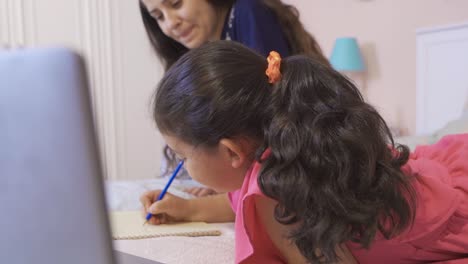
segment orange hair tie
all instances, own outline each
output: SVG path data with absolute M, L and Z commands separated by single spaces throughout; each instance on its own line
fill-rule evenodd
M 281 76 L 280 67 L 281 62 L 281 58 L 279 53 L 275 51 L 271 51 L 268 57 L 267 56 L 268 66 L 266 72 L 265 72 L 269 79 L 269 83 L 273 84 L 280 80 Z

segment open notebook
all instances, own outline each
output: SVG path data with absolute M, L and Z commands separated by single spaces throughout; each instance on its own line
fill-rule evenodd
M 110 218 L 112 230 L 112 236 L 114 240 L 125 239 L 140 239 L 165 236 L 216 236 L 221 235 L 221 232 L 215 227 L 203 222 L 196 222 L 178 223 L 166 225 L 148 225 L 150 224 L 143 225 L 145 220 L 142 216 L 140 211 L 114 211 L 110 213 Z

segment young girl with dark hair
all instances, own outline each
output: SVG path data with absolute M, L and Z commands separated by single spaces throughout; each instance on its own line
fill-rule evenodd
M 355 259 L 360 263 L 465 263 L 468 259 L 468 134 L 447 136 L 435 145 L 419 147 L 411 154 L 406 146 L 395 145 L 387 125 L 377 111 L 364 101 L 357 88 L 341 74 L 313 59 L 305 56 L 294 56 L 281 60 L 278 54 L 271 54 L 268 59 L 241 45 L 220 40 L 190 51 L 171 67 L 159 84 L 154 101 L 154 116 L 157 126 L 169 146 L 185 164 L 186 168 L 194 179 L 218 191 L 227 193 L 187 200 L 168 194 L 160 201 L 154 202 L 161 191 L 151 191 L 141 197 L 145 213 L 150 212 L 156 216 L 149 221 L 153 224 L 168 223 L 176 221 L 195 221 L 218 222 L 235 220 L 236 242 L 236 263 L 354 263 Z

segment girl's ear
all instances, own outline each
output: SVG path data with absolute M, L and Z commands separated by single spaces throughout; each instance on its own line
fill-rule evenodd
M 239 168 L 245 166 L 247 162 L 250 167 L 250 159 L 253 150 L 251 145 L 249 141 L 245 139 L 239 138 L 232 139 L 221 139 L 219 145 L 223 154 L 228 160 L 233 168 Z

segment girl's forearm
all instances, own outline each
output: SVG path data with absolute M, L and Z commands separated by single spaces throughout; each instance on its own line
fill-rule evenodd
M 230 205 L 229 199 L 227 193 L 217 194 L 188 200 L 189 209 L 188 216 L 187 220 L 192 221 L 201 221 L 210 223 L 219 222 L 231 222 L 235 220 L 235 215 Z

